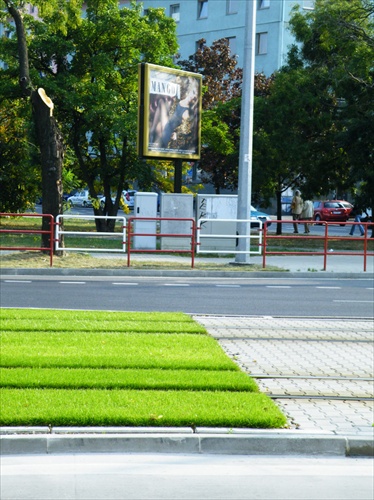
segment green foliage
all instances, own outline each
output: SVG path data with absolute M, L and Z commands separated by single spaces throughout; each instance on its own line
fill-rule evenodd
M 74 47 L 67 52 L 56 55 L 56 60 L 68 61 L 67 65 L 59 65 L 50 83 L 56 96 L 56 102 L 64 118 L 65 130 L 77 158 L 76 169 L 77 175 L 84 179 L 94 199 L 97 194 L 95 180 L 101 178 L 101 189 L 108 200 L 106 208 L 111 215 L 115 214 L 119 205 L 112 207 L 110 193 L 119 192 L 128 187 L 127 182 L 136 179 L 139 163 L 136 152 L 136 141 L 138 64 L 144 60 L 155 63 L 171 65 L 173 52 L 176 48 L 174 25 L 158 10 L 152 11 L 148 17 L 141 16 L 141 7 L 132 3 L 130 8 L 119 9 L 115 2 L 88 2 L 86 16 L 80 23 L 79 29 L 70 30 L 66 37 Z M 158 43 L 148 43 L 153 37 L 158 37 Z
M 199 166 L 202 172 L 202 181 L 213 183 L 217 194 L 223 188 L 234 190 L 237 186 L 238 142 L 237 132 L 230 114 L 225 109 L 233 109 L 232 105 L 241 93 L 242 70 L 236 67 L 237 63 L 236 58 L 231 54 L 228 39 L 221 39 L 214 42 L 211 47 L 207 46 L 205 38 L 198 41 L 199 49 L 192 55 L 187 59 L 178 63 L 186 70 L 202 74 L 203 78 L 202 150 Z
M 0 212 L 11 213 L 22 212 L 32 207 L 36 199 L 40 189 L 40 172 L 38 168 L 38 157 L 36 147 L 29 142 L 27 137 L 28 121 L 29 118 L 22 101 L 14 100 L 2 100 L 0 104 L 0 180 L 1 184 L 0 197 Z
M 332 2 L 316 0 L 315 9 L 305 16 L 297 11 L 290 24 L 293 32 L 301 45 L 299 50 L 294 48 L 292 61 L 297 64 L 301 63 L 320 73 L 324 73 L 324 85 L 335 101 L 335 149 L 342 151 L 345 158 L 341 171 L 343 177 L 348 178 L 351 189 L 355 194 L 357 182 L 361 184 L 358 194 L 360 203 L 365 207 L 373 207 L 374 177 L 374 119 L 374 74 L 373 70 L 374 50 L 374 8 L 372 0 L 336 0 Z
M 264 98 L 256 98 L 255 115 L 254 164 L 261 170 L 264 182 L 263 189 L 267 186 L 269 192 L 273 190 L 280 193 L 290 187 L 303 186 L 303 195 L 315 196 L 327 194 L 331 188 L 337 185 L 343 186 L 347 178 L 343 169 L 347 161 L 343 151 L 336 144 L 336 130 L 334 118 L 335 111 L 333 98 L 325 85 L 324 75 L 317 70 L 306 68 L 285 68 L 276 75 L 272 84 L 270 94 Z
M 225 102 L 241 95 L 242 69 L 236 67 L 237 63 L 235 56 L 231 54 L 229 43 L 228 39 L 223 38 L 214 42 L 211 47 L 206 45 L 206 40 L 202 39 L 197 42 L 198 49 L 195 54 L 191 55 L 188 60 L 179 61 L 179 65 L 188 71 L 198 73 L 203 75 L 203 83 L 204 87 L 203 100 L 203 109 L 214 109 L 219 102 Z
M 69 167 L 74 173 L 89 189 L 91 197 L 95 199 L 99 191 L 103 193 L 108 201 L 106 210 L 111 216 L 117 213 L 121 191 L 135 181 L 140 164 L 136 151 L 138 64 L 144 61 L 173 67 L 173 56 L 177 50 L 175 21 L 165 16 L 163 9 L 149 9 L 148 15 L 142 15 L 142 6 L 134 1 L 122 9 L 115 0 L 89 0 L 85 2 L 86 10 L 82 18 L 82 1 L 54 0 L 50 1 L 36 0 L 35 5 L 40 8 L 41 21 L 28 16 L 24 17 L 27 34 L 31 78 L 35 86 L 44 88 L 55 104 L 54 113 L 63 131 L 65 140 L 70 152 L 74 152 L 74 158 L 70 155 Z M 9 39 L 1 41 L 5 54 L 4 59 L 10 65 L 1 72 L 0 90 L 5 89 L 9 94 L 19 91 L 15 42 Z M 110 194 L 114 191 L 118 192 L 117 201 L 113 207 Z
M 374 58 L 372 3 L 365 0 L 338 0 L 331 2 L 316 0 L 314 9 L 307 13 L 296 6 L 290 21 L 290 28 L 300 45 L 292 47 L 289 53 L 287 66 L 278 71 L 270 85 L 270 91 L 264 96 L 257 97 L 255 102 L 254 137 L 254 180 L 259 175 L 261 190 L 265 198 L 275 192 L 277 196 L 278 219 L 281 215 L 280 194 L 289 187 L 300 187 L 304 197 L 330 196 L 332 191 L 339 197 L 355 190 L 358 182 L 362 206 L 372 206 L 374 189 L 373 136 L 374 93 L 372 62 Z

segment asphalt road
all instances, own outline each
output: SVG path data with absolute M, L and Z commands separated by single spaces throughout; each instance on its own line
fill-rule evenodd
M 373 487 L 372 460 L 368 459 L 283 457 L 265 456 L 196 455 L 152 454 L 112 454 L 36 456 L 10 456 L 2 458 L 1 500 L 60 500 L 64 499 L 121 500 L 248 500 L 252 499 L 273 500 L 372 500 Z
M 311 277 L 305 278 L 186 278 L 130 276 L 113 277 L 65 276 L 2 276 L 0 307 L 19 307 L 135 311 L 180 311 L 192 314 L 256 315 L 318 317 L 352 317 L 371 318 L 373 314 L 374 302 L 373 284 L 371 279 L 364 277 L 360 279 L 340 279 Z

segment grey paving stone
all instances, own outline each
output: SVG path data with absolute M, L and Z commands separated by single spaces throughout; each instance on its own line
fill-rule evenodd
M 220 317 L 199 316 L 195 318 L 207 328 L 208 332 L 217 339 L 227 354 L 235 360 L 241 369 L 255 378 L 266 376 L 268 378 L 257 378 L 259 389 L 273 396 L 282 396 L 282 399 L 274 399 L 287 416 L 291 427 L 302 429 L 319 429 L 332 430 L 336 433 L 368 434 L 374 419 L 373 401 L 353 401 L 348 398 L 373 398 L 373 382 L 374 336 L 372 320 L 253 317 Z M 316 399 L 285 399 L 288 396 L 310 396 Z M 346 400 L 326 399 L 317 399 L 318 396 L 329 398 L 347 398 Z

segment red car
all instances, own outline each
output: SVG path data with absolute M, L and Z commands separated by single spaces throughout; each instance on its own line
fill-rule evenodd
M 345 222 L 348 220 L 353 207 L 350 203 L 344 200 L 327 200 L 325 201 L 320 201 L 314 202 L 314 220 L 318 221 L 322 221 Z

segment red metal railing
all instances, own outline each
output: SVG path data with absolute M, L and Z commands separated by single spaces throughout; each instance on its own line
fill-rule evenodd
M 50 265 L 52 268 L 53 262 L 54 236 L 54 217 L 49 214 L 44 214 L 28 213 L 24 214 L 16 213 L 0 213 L 0 217 L 14 217 L 21 218 L 19 217 L 45 218 L 49 218 L 49 230 L 25 229 L 0 229 L 0 233 L 7 234 L 49 234 L 49 247 L 43 247 L 42 246 L 36 247 L 28 247 L 22 246 L 6 247 L 0 246 L 0 250 L 8 250 L 31 251 L 39 251 L 43 252 L 48 251 L 50 256 Z
M 179 218 L 157 217 L 128 217 L 127 234 L 127 266 L 130 266 L 131 253 L 187 253 L 191 255 L 191 267 L 194 268 L 195 246 L 196 223 L 193 218 Z M 149 249 L 145 248 L 141 249 L 132 248 L 133 237 L 151 237 L 160 238 L 164 237 L 173 238 L 186 238 L 190 239 L 190 249 L 181 248 L 179 249 Z M 157 231 L 153 232 L 138 232 L 134 231 L 134 222 L 138 222 L 136 221 L 150 222 L 154 221 L 155 223 L 164 221 L 181 222 L 190 222 L 190 233 L 162 233 Z
M 270 233 L 265 224 L 263 230 L 262 253 L 263 268 L 266 268 L 266 257 L 272 255 L 319 255 L 323 256 L 323 270 L 327 269 L 327 256 L 344 255 L 363 256 L 363 269 L 365 273 L 367 269 L 367 256 L 374 256 L 374 252 L 368 251 L 368 241 L 369 237 L 368 233 L 373 223 L 353 222 L 348 222 L 344 223 L 349 226 L 356 225 L 362 225 L 364 229 L 364 235 L 360 237 L 344 236 L 338 236 L 329 234 L 329 228 L 337 225 L 341 225 L 341 222 L 325 222 L 321 221 L 317 223 L 324 226 L 324 235 L 312 235 L 309 233 L 306 235 L 297 234 L 275 235 Z M 269 251 L 268 248 L 269 241 L 274 240 L 280 241 L 289 239 L 315 240 L 321 240 L 323 248 L 322 250 L 290 251 Z M 362 251 L 335 251 L 332 253 L 328 251 L 329 242 L 334 241 L 345 241 L 343 240 L 356 241 L 360 241 L 363 245 Z M 293 224 L 295 221 L 285 220 L 274 220 L 271 224 Z M 299 220 L 295 223 L 302 225 L 306 224 L 317 224 L 314 222 Z
M 323 270 L 327 269 L 327 257 L 338 255 L 363 256 L 363 271 L 367 272 L 367 258 L 374 255 L 373 251 L 368 251 L 369 231 L 373 231 L 371 223 L 346 222 L 346 226 L 361 225 L 364 229 L 364 235 L 359 237 L 331 235 L 329 228 L 342 224 L 338 222 L 321 222 L 317 224 L 324 226 L 324 234 L 318 235 L 310 234 L 306 235 L 294 234 L 277 235 L 269 232 L 268 226 L 263 226 L 263 238 L 261 243 L 263 268 L 266 268 L 266 257 L 273 255 L 319 255 L 323 257 Z M 127 220 L 127 266 L 130 266 L 131 253 L 186 253 L 191 255 L 191 267 L 194 268 L 196 240 L 196 221 L 192 218 L 131 217 Z M 50 266 L 53 266 L 53 255 L 55 240 L 54 235 L 55 223 L 52 215 L 31 213 L 24 214 L 14 213 L 0 213 L 0 217 L 18 217 L 49 218 L 49 230 L 35 229 L 0 229 L 0 234 L 49 234 L 49 247 L 15 246 L 10 247 L 0 246 L 0 250 L 38 251 L 50 253 Z M 158 238 L 188 238 L 190 242 L 190 248 L 164 249 L 132 248 L 133 238 L 146 236 Z M 153 221 L 155 225 L 159 222 L 165 221 L 190 223 L 189 232 L 182 233 L 168 232 L 163 233 L 157 230 L 151 231 L 135 231 L 137 221 Z M 271 241 L 291 240 L 296 239 L 304 241 L 317 240 L 321 242 L 320 249 L 313 249 L 302 251 L 276 251 L 268 249 Z M 345 240 L 362 242 L 362 251 L 338 251 L 330 252 L 328 248 L 331 241 L 343 241 Z M 294 224 L 289 220 L 274 220 L 271 224 Z M 302 225 L 306 222 L 311 225 L 316 223 L 307 221 L 298 220 L 297 224 Z

